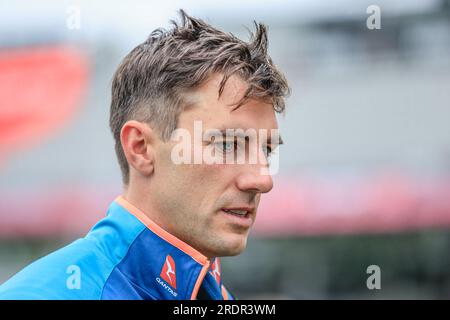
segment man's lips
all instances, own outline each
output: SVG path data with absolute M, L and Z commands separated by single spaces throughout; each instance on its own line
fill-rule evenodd
M 234 224 L 236 224 L 247 228 L 251 226 L 253 223 L 255 212 L 255 208 L 251 207 L 229 207 L 227 208 L 222 208 L 220 211 L 230 218 L 230 221 Z
M 225 207 L 221 209 L 227 212 L 230 212 L 238 214 L 247 214 L 251 213 L 255 211 L 255 207 L 249 206 L 237 206 L 233 207 Z

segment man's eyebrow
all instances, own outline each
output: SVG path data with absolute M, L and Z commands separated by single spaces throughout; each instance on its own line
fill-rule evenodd
M 245 129 L 243 133 L 242 130 L 235 129 L 231 128 L 226 128 L 228 129 L 219 129 L 218 132 L 220 132 L 224 138 L 227 136 L 227 130 L 233 130 L 236 137 L 244 138 L 247 142 L 249 140 L 248 135 L 245 134 Z M 279 134 L 278 135 L 278 141 L 277 145 L 283 145 L 284 143 L 284 142 Z M 267 140 L 268 144 L 272 144 L 272 138 L 269 136 Z

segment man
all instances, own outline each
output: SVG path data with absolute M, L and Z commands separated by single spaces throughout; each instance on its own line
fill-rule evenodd
M 110 124 L 123 177 L 124 191 L 110 206 L 106 217 L 95 225 L 85 237 L 31 264 L 0 287 L 0 298 L 7 299 L 234 299 L 222 282 L 219 257 L 236 255 L 244 251 L 249 231 L 254 222 L 261 194 L 271 190 L 273 183 L 267 172 L 269 152 L 279 144 L 275 112 L 284 112 L 284 97 L 290 92 L 286 80 L 276 68 L 267 54 L 266 26 L 258 24 L 250 42 L 246 43 L 180 11 L 181 23 L 174 22 L 171 30 L 156 29 L 146 41 L 135 48 L 126 56 L 116 72 L 113 80 Z M 246 160 L 255 155 L 262 161 L 242 161 L 242 154 Z M 250 128 L 258 131 L 258 136 L 252 136 Z M 195 138 L 199 130 L 202 137 L 199 141 Z M 211 133 L 206 140 L 202 134 Z

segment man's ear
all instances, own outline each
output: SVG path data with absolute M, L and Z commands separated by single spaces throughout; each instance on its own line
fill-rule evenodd
M 156 133 L 147 124 L 133 120 L 129 120 L 122 126 L 120 137 L 123 150 L 131 170 L 132 166 L 140 175 L 148 176 L 152 174 L 154 169 L 155 151 L 157 140 Z

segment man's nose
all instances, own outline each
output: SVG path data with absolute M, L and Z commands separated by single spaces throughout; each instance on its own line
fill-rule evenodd
M 249 192 L 262 193 L 266 193 L 270 191 L 273 187 L 273 181 L 271 175 L 266 175 L 261 173 L 261 167 L 256 165 L 249 165 L 251 166 L 246 166 L 246 170 L 242 172 L 238 177 L 236 183 L 238 188 L 243 191 Z

